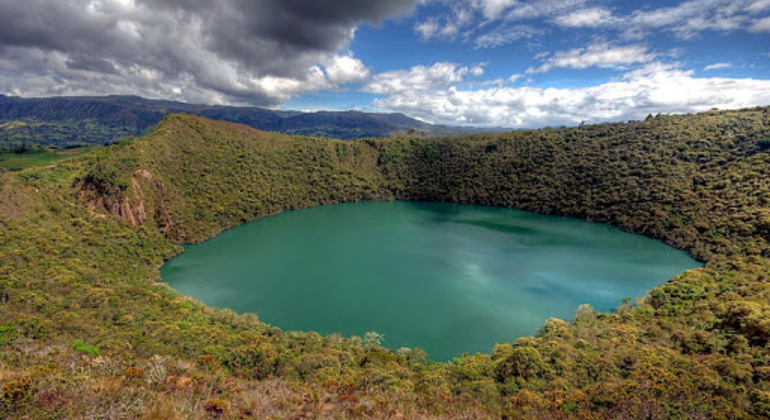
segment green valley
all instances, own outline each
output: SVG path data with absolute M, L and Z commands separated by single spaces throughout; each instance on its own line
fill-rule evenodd
M 64 149 L 47 148 L 6 152 L 0 152 L 0 171 L 8 170 L 15 171 L 48 164 L 70 157 L 77 156 L 85 153 L 90 149 L 86 147 L 78 147 L 74 148 Z

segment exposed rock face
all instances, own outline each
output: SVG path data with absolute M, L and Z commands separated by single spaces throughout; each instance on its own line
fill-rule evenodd
M 123 221 L 134 226 L 139 226 L 147 220 L 148 214 L 152 215 L 161 231 L 166 234 L 172 226 L 172 222 L 169 216 L 162 199 L 165 189 L 163 183 L 154 179 L 151 173 L 145 169 L 137 169 L 130 180 L 128 188 L 124 190 L 119 188 L 106 188 L 102 185 L 96 185 L 85 178 L 78 194 L 79 201 L 94 215 L 103 217 L 107 214 L 116 215 Z M 145 192 L 147 187 L 153 191 Z

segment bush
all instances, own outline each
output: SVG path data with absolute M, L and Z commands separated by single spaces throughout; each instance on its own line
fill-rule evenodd
M 227 402 L 221 399 L 211 399 L 206 402 L 205 409 L 208 412 L 218 417 L 223 415 L 226 412 L 229 405 Z
M 100 350 L 98 347 L 85 345 L 81 340 L 74 340 L 71 345 L 75 352 L 88 355 L 90 357 L 95 357 L 100 355 Z
M 542 357 L 536 348 L 528 346 L 512 347 L 514 346 L 507 347 L 504 345 L 499 345 L 496 349 L 498 356 L 503 356 L 498 359 L 495 365 L 495 373 L 496 377 L 499 382 L 505 382 L 508 378 L 519 377 L 526 379 L 547 376 L 548 368 Z
M 145 373 L 144 369 L 138 368 L 134 368 L 130 367 L 126 369 L 125 373 L 125 377 L 130 380 L 133 379 L 140 379 L 144 378 L 145 374 Z
M 2 385 L 2 398 L 0 398 L 1 405 L 0 406 L 0 414 L 7 409 L 13 409 L 29 402 L 32 397 L 32 381 L 28 378 L 23 378 L 23 379 L 11 381 Z
M 16 338 L 18 335 L 16 328 L 13 326 L 0 326 L 0 346 L 4 345 Z

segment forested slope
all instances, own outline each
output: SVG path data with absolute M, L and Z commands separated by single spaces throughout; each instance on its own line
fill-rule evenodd
M 518 208 L 542 213 L 567 215 L 614 224 L 631 231 L 662 239 L 677 247 L 691 251 L 698 259 L 707 260 L 714 254 L 761 254 L 767 247 L 767 211 L 770 206 L 770 168 L 767 151 L 770 134 L 767 109 L 739 112 L 715 112 L 691 116 L 663 116 L 629 124 L 607 124 L 567 129 L 550 129 L 454 139 L 399 140 L 380 143 L 382 170 L 393 178 L 394 188 L 403 198 L 465 202 Z
M 351 139 L 366 137 L 384 137 L 412 131 L 424 135 L 446 135 L 468 131 L 460 128 L 432 125 L 408 117 L 402 114 L 368 113 L 356 111 L 325 111 L 315 112 L 279 111 L 256 107 L 214 106 L 162 100 L 154 100 L 133 96 L 25 98 L 0 96 L 0 150 L 28 149 L 36 147 L 63 147 L 110 144 L 128 137 L 142 135 L 148 132 L 168 114 L 177 113 L 189 113 L 214 119 L 239 123 L 258 129 L 285 133 Z
M 770 346 L 770 108 L 682 116 L 661 116 L 642 122 L 438 139 L 396 138 L 342 142 L 260 132 L 241 126 L 185 115 L 170 115 L 149 135 L 45 167 L 0 175 L 0 381 L 3 385 L 0 414 L 10 417 L 204 418 L 208 416 L 243 417 L 316 417 L 365 416 L 400 418 L 747 418 L 770 417 Z M 704 268 L 689 271 L 650 291 L 644 299 L 626 301 L 613 313 L 597 313 L 585 306 L 577 309 L 575 322 L 548 319 L 539 335 L 498 345 L 491 354 L 467 355 L 447 364 L 431 363 L 420 349 L 387 350 L 372 335 L 361 339 L 282 331 L 259 322 L 256 317 L 209 308 L 173 292 L 159 281 L 157 267 L 180 250 L 178 243 L 203 241 L 231 226 L 288 209 L 347 201 L 392 199 L 452 201 L 513 207 L 604 222 L 667 241 L 708 263 Z

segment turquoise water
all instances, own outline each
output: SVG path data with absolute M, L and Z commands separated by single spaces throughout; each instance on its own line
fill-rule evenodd
M 685 253 L 654 240 L 605 225 L 567 218 L 539 215 L 510 209 L 441 203 L 401 202 L 364 202 L 312 208 L 284 213 L 234 228 L 203 244 L 187 246 L 184 253 L 166 263 L 161 270 L 163 279 L 179 292 L 216 307 L 228 307 L 238 312 L 256 312 L 261 320 L 287 330 L 304 330 L 362 336 L 367 330 L 385 334 L 384 345 L 392 348 L 421 346 L 434 360 L 447 360 L 464 352 L 489 352 L 495 344 L 535 333 L 549 317 L 571 319 L 577 306 L 587 302 L 599 310 L 612 310 L 626 297 L 642 296 L 647 290 L 686 270 L 701 265 Z

